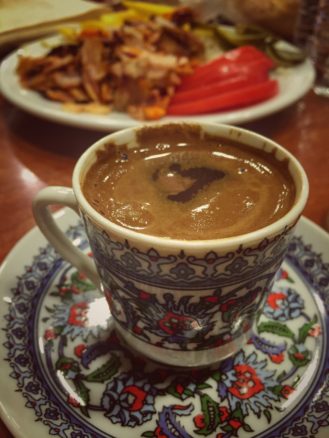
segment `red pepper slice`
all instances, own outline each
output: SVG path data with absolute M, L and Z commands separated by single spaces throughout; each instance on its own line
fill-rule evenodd
M 217 82 L 213 82 L 209 84 L 198 87 L 190 88 L 182 91 L 178 90 L 175 94 L 171 100 L 171 104 L 177 104 L 182 102 L 193 101 L 200 99 L 204 99 L 208 97 L 235 90 L 264 81 L 268 80 L 268 73 L 261 71 L 257 71 L 250 74 L 240 74 Z
M 217 66 L 222 63 L 228 62 L 241 63 L 246 63 L 262 58 L 266 58 L 271 59 L 265 53 L 258 49 L 254 46 L 250 45 L 246 45 L 235 49 L 228 51 L 207 63 L 202 65 L 197 68 L 197 71 L 204 71 L 210 68 L 213 68 Z
M 167 111 L 167 115 L 194 115 L 215 112 L 250 105 L 270 98 L 274 96 L 278 93 L 278 82 L 275 80 L 268 80 L 257 84 L 244 87 L 237 90 L 219 94 L 203 99 L 202 98 L 194 101 L 190 101 L 174 104 L 170 104 Z
M 184 77 L 181 84 L 176 91 L 186 91 L 203 85 L 201 84 L 208 84 L 228 79 L 229 78 L 238 76 L 242 74 L 249 75 L 266 74 L 266 76 L 273 65 L 273 61 L 264 56 L 264 57 L 251 61 L 245 64 L 232 63 L 227 63 L 219 65 L 212 69 L 205 71 L 202 75 L 193 73 L 192 75 Z
M 260 59 L 271 59 L 263 52 L 259 50 L 253 46 L 242 46 L 242 47 L 228 51 L 207 63 L 200 66 L 195 69 L 194 73 L 195 75 L 202 74 L 210 70 L 212 70 L 222 65 L 226 65 L 231 63 L 238 64 L 246 64 L 254 61 Z
M 204 65 L 197 67 L 192 75 L 185 77 L 183 82 L 184 86 L 189 86 L 191 81 L 192 85 L 195 81 L 203 79 L 214 72 L 222 72 L 239 67 L 245 66 L 256 61 L 262 61 L 267 64 L 268 70 L 274 66 L 273 60 L 266 55 L 264 53 L 253 46 L 244 46 L 239 48 L 229 51 Z

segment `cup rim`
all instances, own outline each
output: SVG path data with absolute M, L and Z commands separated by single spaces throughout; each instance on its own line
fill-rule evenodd
M 171 122 L 167 121 L 140 125 L 111 133 L 103 137 L 91 145 L 79 158 L 74 168 L 72 179 L 73 190 L 75 194 L 80 209 L 105 230 L 118 236 L 125 240 L 137 242 L 157 247 L 165 247 L 169 249 L 190 249 L 209 250 L 219 246 L 224 249 L 249 244 L 255 241 L 259 241 L 282 232 L 286 227 L 291 226 L 298 220 L 304 208 L 308 198 L 309 190 L 309 182 L 305 171 L 297 158 L 281 145 L 270 139 L 253 131 L 243 128 L 226 124 L 180 121 L 182 122 Z M 83 193 L 81 186 L 81 174 L 87 160 L 92 155 L 105 144 L 128 136 L 133 137 L 133 133 L 145 127 L 159 127 L 167 124 L 190 125 L 213 129 L 217 131 L 219 136 L 228 137 L 223 131 L 233 132 L 242 134 L 243 133 L 267 144 L 288 158 L 289 162 L 298 173 L 301 181 L 301 190 L 292 207 L 286 214 L 276 221 L 266 226 L 254 231 L 244 234 L 221 238 L 211 239 L 195 239 L 191 240 L 181 239 L 176 239 L 147 234 L 129 229 L 113 222 L 103 216 L 94 209 L 88 202 Z M 295 181 L 291 170 L 289 171 Z M 126 139 L 123 143 L 128 143 Z

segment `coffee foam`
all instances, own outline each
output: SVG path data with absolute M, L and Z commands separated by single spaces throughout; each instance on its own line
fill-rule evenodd
M 183 131 L 178 126 L 171 130 L 157 130 L 154 136 L 152 128 L 139 131 L 138 141 L 141 148 L 130 149 L 125 145 L 118 147 L 109 145 L 99 152 L 97 161 L 89 170 L 83 183 L 83 191 L 89 203 L 102 215 L 115 223 L 136 231 L 157 236 L 190 240 L 209 239 L 240 235 L 263 227 L 275 221 L 288 212 L 295 200 L 294 184 L 287 168 L 287 163 L 278 161 L 271 153 L 260 151 L 238 143 L 212 136 L 202 135 L 197 130 Z M 181 194 L 193 191 L 193 196 Z M 209 179 L 210 173 L 215 176 Z

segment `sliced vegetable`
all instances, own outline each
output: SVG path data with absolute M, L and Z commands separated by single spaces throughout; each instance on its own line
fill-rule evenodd
M 165 15 L 173 13 L 177 7 L 161 4 L 156 4 L 144 2 L 134 1 L 123 1 L 123 5 L 129 10 L 135 10 L 141 13 L 148 15 Z
M 205 64 L 200 66 L 195 70 L 195 74 L 203 74 L 207 71 L 212 70 L 217 67 L 223 66 L 227 65 L 231 63 L 235 63 L 244 64 L 253 61 L 257 59 L 270 59 L 265 54 L 253 46 L 248 45 L 239 48 L 228 51 L 211 61 Z
M 178 103 L 173 103 L 169 105 L 167 113 L 169 115 L 192 115 L 201 114 L 246 106 L 268 99 L 274 96 L 278 93 L 278 82 L 275 80 L 267 80 L 257 84 L 251 85 L 232 91 L 217 94 L 211 97 L 201 98 L 194 101 L 189 101 Z
M 64 37 L 67 42 L 75 42 L 80 31 L 80 29 L 68 26 L 58 28 L 59 33 Z
M 177 91 L 185 91 L 207 84 L 224 80 L 241 75 L 267 74 L 274 64 L 272 60 L 264 54 L 251 46 L 247 46 L 225 53 L 225 54 L 206 64 L 197 68 L 192 75 L 187 76 L 183 78 L 182 82 Z
M 199 78 L 193 80 L 189 79 L 189 85 L 187 86 L 185 80 L 182 85 L 182 89 L 187 88 L 199 87 L 201 83 L 206 84 L 218 83 L 219 82 L 234 77 L 238 76 L 242 74 L 252 76 L 253 74 L 268 75 L 270 69 L 273 65 L 267 60 L 257 60 L 253 62 L 245 65 L 233 64 L 226 66 L 222 66 L 211 72 Z
M 215 30 L 220 38 L 222 38 L 232 46 L 235 47 L 253 44 L 256 45 L 262 45 L 269 36 L 269 32 L 264 29 L 257 26 L 245 25 L 239 24 L 234 26 L 228 25 L 219 25 L 214 27 Z
M 268 78 L 267 72 L 253 72 L 253 74 L 240 74 L 221 81 L 209 84 L 204 85 L 199 87 L 194 87 L 185 91 L 177 91 L 171 100 L 172 104 L 197 100 L 200 99 L 204 99 L 218 94 L 235 90 L 267 80 Z
M 286 67 L 297 64 L 305 60 L 305 53 L 300 49 L 290 44 L 286 43 L 283 44 L 281 41 L 273 41 L 266 45 L 265 52 L 279 65 L 286 66 Z
M 126 20 L 133 19 L 137 20 L 145 18 L 145 15 L 143 18 L 143 14 L 141 14 L 137 11 L 135 10 L 130 9 L 126 10 L 108 13 L 101 15 L 100 20 L 100 24 L 103 25 L 109 26 L 118 27 L 122 26 Z

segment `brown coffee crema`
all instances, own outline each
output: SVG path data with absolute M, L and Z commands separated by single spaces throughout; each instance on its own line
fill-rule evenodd
M 138 148 L 129 149 L 126 145 L 107 144 L 98 152 L 96 161 L 88 171 L 82 183 L 82 190 L 90 205 L 108 220 L 127 228 L 141 233 L 169 238 L 190 240 L 213 239 L 241 235 L 265 227 L 285 215 L 291 208 L 295 200 L 295 186 L 288 169 L 287 161 L 278 161 L 273 154 L 247 146 L 241 143 L 204 133 L 198 126 L 169 124 L 164 126 L 143 128 L 137 132 Z

